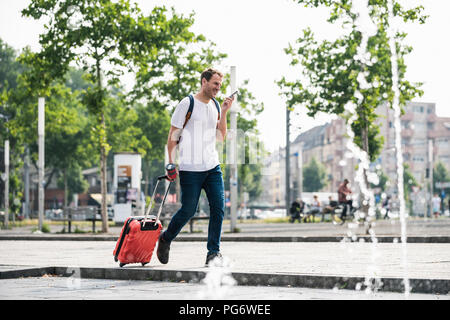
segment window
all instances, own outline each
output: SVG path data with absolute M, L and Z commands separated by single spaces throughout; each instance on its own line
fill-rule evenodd
M 416 132 L 420 131 L 422 132 L 426 130 L 426 126 L 427 126 L 425 122 L 414 122 L 413 124 L 413 128 Z
M 444 149 L 449 148 L 449 143 L 448 139 L 443 138 L 441 139 L 436 140 L 436 145 L 440 148 Z
M 414 141 L 413 145 L 418 146 L 423 146 L 427 144 L 427 140 L 425 139 L 416 138 L 412 141 Z
M 413 108 L 413 112 L 418 113 L 423 113 L 424 111 L 424 107 L 422 106 L 414 106 Z

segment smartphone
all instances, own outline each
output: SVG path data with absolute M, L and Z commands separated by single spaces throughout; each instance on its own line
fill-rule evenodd
M 238 90 L 236 90 L 236 91 L 232 93 L 229 97 L 230 98 L 231 98 L 238 93 Z

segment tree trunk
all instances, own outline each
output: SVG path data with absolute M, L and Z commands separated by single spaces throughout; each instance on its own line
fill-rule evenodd
M 100 123 L 100 156 L 101 186 L 101 206 L 102 228 L 103 233 L 108 233 L 108 226 L 107 203 L 106 199 L 107 193 L 107 154 L 106 146 L 107 142 L 106 135 L 106 126 L 104 112 L 103 97 L 103 93 L 100 97 L 100 109 L 99 111 L 101 116 Z M 98 57 L 96 60 L 97 82 L 98 89 L 100 93 L 102 92 L 101 71 L 100 60 Z
M 368 126 L 366 121 L 364 119 L 364 125 L 362 128 L 362 133 L 361 131 L 362 137 L 362 145 L 363 149 L 367 154 L 368 159 L 370 159 L 369 149 Z M 368 186 L 368 182 L 366 169 L 364 169 L 364 181 L 367 186 Z
M 101 169 L 101 205 L 102 227 L 102 232 L 107 234 L 108 230 L 107 202 L 106 200 L 107 192 L 107 169 L 106 148 L 104 144 L 105 137 L 100 137 L 101 141 L 100 149 L 101 153 L 101 165 L 100 163 Z M 101 126 L 103 130 L 106 135 L 106 129 L 104 115 L 102 112 L 101 121 Z
M 370 159 L 369 148 L 369 130 L 368 126 L 367 121 L 363 112 L 362 113 L 362 117 L 361 122 L 362 120 L 361 131 L 361 136 L 362 148 L 367 154 L 367 158 Z M 361 206 L 362 212 L 364 212 L 366 218 L 367 216 L 368 218 L 369 206 L 370 206 L 369 201 L 371 199 L 368 199 L 364 196 L 363 195 Z M 367 170 L 363 168 L 363 172 L 364 184 L 366 189 L 369 189 L 369 186 L 367 174 Z
M 67 168 L 63 170 L 64 180 L 64 203 L 63 208 L 69 207 L 68 206 L 68 189 L 67 172 Z

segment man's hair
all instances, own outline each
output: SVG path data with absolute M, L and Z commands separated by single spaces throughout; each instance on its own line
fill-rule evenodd
M 208 82 L 214 74 L 217 74 L 221 77 L 223 77 L 223 74 L 219 71 L 215 69 L 209 68 L 208 69 L 202 72 L 202 73 L 200 78 L 201 84 L 204 77 Z
M 348 179 L 344 179 L 343 183 L 344 182 L 345 183 L 349 183 L 349 180 Z

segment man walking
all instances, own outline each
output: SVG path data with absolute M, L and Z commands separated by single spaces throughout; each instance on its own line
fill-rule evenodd
M 352 209 L 352 200 L 347 198 L 352 192 L 348 186 L 349 181 L 348 179 L 344 179 L 343 183 L 339 186 L 338 191 L 338 200 L 341 205 L 342 203 L 344 207 L 341 215 L 341 219 L 345 219 L 347 211 L 347 205 L 351 206 L 350 207 L 350 212 Z
M 219 109 L 216 105 L 215 98 L 221 87 L 223 78 L 223 74 L 213 69 L 207 69 L 200 76 L 201 86 L 200 91 L 192 97 L 186 97 L 177 105 L 171 119 L 171 126 L 167 142 L 169 159 L 168 172 L 169 179 L 175 179 L 177 174 L 173 168 L 177 144 L 179 148 L 179 173 L 181 192 L 181 207 L 172 218 L 166 230 L 160 235 L 157 253 L 157 257 L 162 264 L 168 264 L 169 258 L 170 244 L 190 219 L 194 216 L 202 189 L 204 189 L 207 196 L 210 208 L 210 215 L 208 233 L 206 265 L 215 258 L 221 258 L 220 249 L 220 243 L 222 224 L 224 213 L 224 184 L 216 144 L 217 140 L 224 141 L 227 131 L 227 114 L 233 103 L 234 97 L 227 97 Z M 193 108 L 190 112 L 191 98 L 193 98 Z

